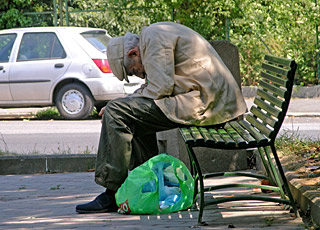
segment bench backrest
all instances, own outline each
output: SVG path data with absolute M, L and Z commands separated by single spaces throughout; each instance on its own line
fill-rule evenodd
M 269 137 L 271 141 L 274 141 L 280 129 L 287 112 L 292 92 L 294 77 L 297 65 L 293 60 L 275 57 L 270 55 L 266 55 L 264 63 L 262 64 L 261 79 L 259 82 L 259 87 L 257 91 L 257 95 L 254 100 L 254 103 L 250 110 L 250 113 L 244 119 L 253 126 L 260 132 Z
M 239 54 L 238 47 L 230 42 L 226 40 L 216 40 L 214 41 L 210 41 L 210 43 L 219 55 L 234 77 L 240 89 L 241 89 L 241 78 L 240 73 Z

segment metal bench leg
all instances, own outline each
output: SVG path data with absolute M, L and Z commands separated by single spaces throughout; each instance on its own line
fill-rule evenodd
M 266 174 L 269 180 L 273 182 L 275 185 L 274 181 L 274 177 L 273 173 L 271 173 L 270 165 L 267 163 L 266 156 L 265 152 L 262 147 L 258 147 L 258 151 L 264 167 L 266 171 Z
M 288 182 L 285 176 L 284 172 L 277 154 L 276 149 L 273 143 L 271 146 L 271 147 L 274 157 L 276 163 L 282 180 L 283 181 L 283 185 L 286 193 L 287 194 L 294 212 L 297 217 L 298 215 L 297 208 L 291 192 L 289 188 Z
M 279 174 L 271 158 L 269 148 L 268 150 L 268 146 L 264 147 L 263 146 L 268 162 L 268 163 L 270 167 L 271 171 L 273 174 L 274 179 L 277 186 L 278 188 L 279 186 L 280 192 L 279 190 L 281 198 L 285 199 L 285 195 L 283 190 L 281 180 L 280 182 Z
M 192 147 L 187 145 L 187 150 L 189 157 L 189 158 L 192 163 L 191 167 L 195 167 L 194 177 L 195 181 L 195 188 L 198 188 L 200 185 L 200 200 L 199 208 L 198 221 L 198 225 L 206 225 L 206 223 L 202 221 L 203 212 L 205 204 L 204 201 L 204 185 L 203 178 L 199 163 L 193 150 Z M 194 194 L 198 194 L 199 191 L 197 191 L 197 193 Z
M 189 158 L 190 167 L 191 175 L 193 176 L 194 180 L 194 191 L 193 202 L 192 209 L 196 210 L 197 209 L 196 202 L 199 191 L 199 178 L 197 174 L 197 172 L 194 161 L 192 157 L 192 154 L 189 153 L 189 148 L 193 148 L 191 147 L 189 147 L 186 143 L 186 148 L 188 152 Z

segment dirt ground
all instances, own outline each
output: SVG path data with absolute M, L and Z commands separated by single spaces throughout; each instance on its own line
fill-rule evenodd
M 284 156 L 280 157 L 281 161 L 283 165 L 286 169 L 287 170 L 296 172 L 299 176 L 299 178 L 304 180 L 301 180 L 301 184 L 311 186 L 315 189 L 319 191 L 320 191 L 320 152 L 318 147 L 314 149 L 309 150 L 305 153 L 288 155 L 289 156 Z

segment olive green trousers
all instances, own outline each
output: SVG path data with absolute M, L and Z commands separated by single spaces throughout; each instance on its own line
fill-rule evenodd
M 126 97 L 109 101 L 106 106 L 102 121 L 102 125 L 96 163 L 95 182 L 100 185 L 114 191 L 118 189 L 128 176 L 128 171 L 138 166 L 154 156 L 158 154 L 158 149 L 156 136 L 156 132 L 170 129 L 178 127 L 179 125 L 169 120 L 157 106 L 152 99 L 140 97 Z

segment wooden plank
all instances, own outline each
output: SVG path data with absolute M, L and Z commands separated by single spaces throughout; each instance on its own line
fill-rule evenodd
M 263 69 L 267 71 L 274 72 L 272 73 L 278 74 L 283 76 L 287 76 L 288 74 L 288 72 L 289 70 L 281 68 L 281 67 L 276 66 L 266 63 L 262 63 L 262 69 Z
M 251 146 L 254 145 L 258 144 L 257 143 L 256 139 L 243 127 L 236 121 L 232 121 L 228 123 L 241 135 L 243 139 L 245 139 L 247 143 Z
M 242 147 L 247 145 L 246 139 L 245 141 L 238 132 L 228 123 L 226 123 L 225 127 L 224 127 L 228 134 L 229 134 L 239 147 Z
M 224 139 L 220 136 L 216 129 L 212 128 L 208 128 L 210 129 L 208 130 L 210 135 L 211 135 L 217 145 L 221 145 L 226 143 L 225 142 Z
M 212 137 L 209 133 L 208 129 L 204 127 L 200 127 L 199 130 L 204 139 L 205 144 L 206 143 L 211 144 L 215 143 L 214 139 Z
M 196 126 L 192 126 L 191 128 L 190 126 L 190 130 L 189 128 L 191 134 L 193 137 L 195 141 L 195 142 L 199 143 L 203 143 L 204 141 L 204 139 L 200 133 L 200 132 Z
M 246 120 L 253 126 L 258 129 L 262 133 L 268 137 L 273 134 L 273 130 L 270 129 L 263 124 L 250 114 L 246 116 Z
M 257 144 L 264 144 L 268 142 L 269 140 L 268 138 L 251 126 L 251 124 L 244 120 L 240 120 L 242 121 L 239 121 L 239 124 L 247 130 L 248 130 L 253 137 L 257 140 Z
M 262 71 L 261 70 L 261 74 L 260 74 L 262 78 L 267 79 L 269 81 L 275 82 L 275 83 L 284 87 L 288 86 L 287 85 L 288 80 L 286 79 L 281 78 L 266 72 Z
M 266 103 L 260 99 L 256 97 L 254 101 L 254 104 L 267 112 L 276 117 L 278 117 L 280 114 L 281 110 L 270 105 Z M 251 107 L 250 112 L 252 108 L 253 107 Z
M 274 63 L 285 66 L 290 67 L 293 60 L 288 59 L 284 58 L 282 58 L 270 55 L 265 55 L 264 60 Z
M 217 131 L 219 134 L 224 140 L 226 145 L 230 147 L 235 147 L 236 145 L 235 141 L 232 138 L 227 132 L 224 128 L 220 128 L 218 129 L 217 130 Z
M 263 80 L 262 79 L 259 83 L 259 87 L 260 86 L 264 89 L 273 93 L 274 94 L 283 98 L 285 98 L 287 94 L 287 91 L 278 87 L 267 82 Z
M 188 128 L 181 128 L 179 129 L 182 136 L 186 144 L 187 142 L 187 144 L 190 143 L 194 142 L 193 136 L 191 134 Z
M 277 120 L 275 120 L 271 117 L 261 111 L 261 110 L 254 106 L 251 107 L 251 112 L 257 117 L 263 121 L 265 123 L 273 127 L 275 127 L 275 126 L 277 122 Z
M 283 105 L 287 103 L 285 101 L 270 94 L 263 90 L 257 90 L 257 96 L 259 96 L 263 99 L 268 101 L 280 108 L 283 108 Z

